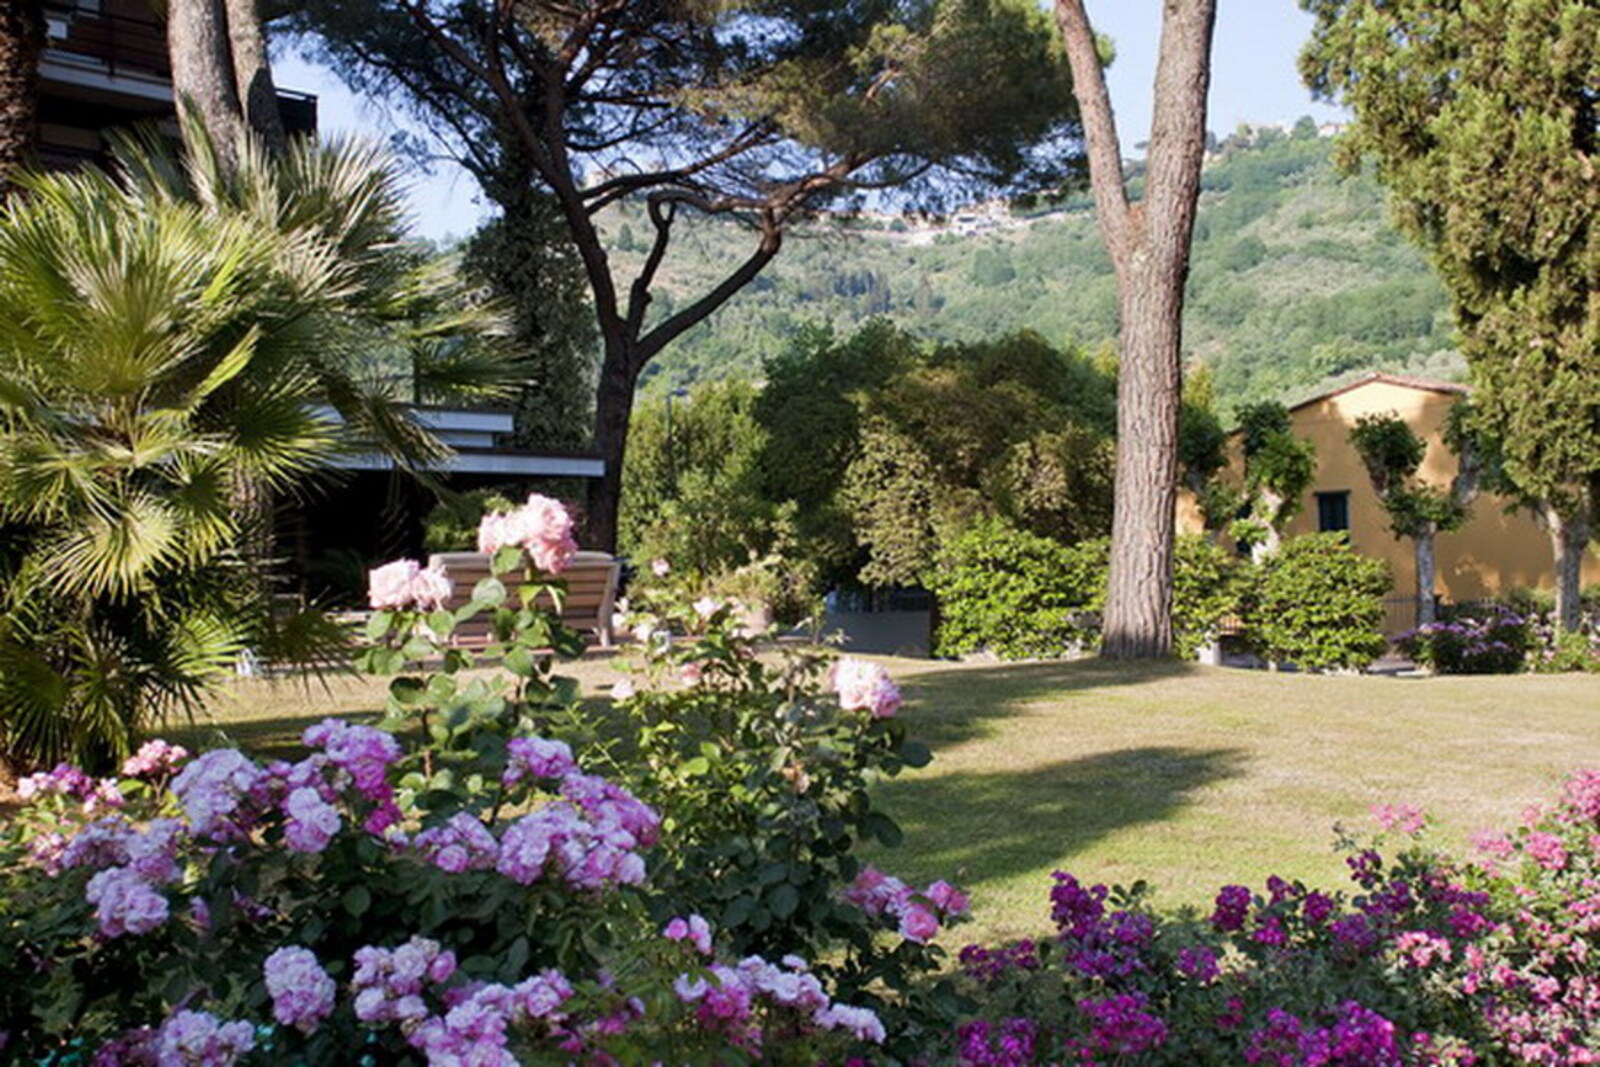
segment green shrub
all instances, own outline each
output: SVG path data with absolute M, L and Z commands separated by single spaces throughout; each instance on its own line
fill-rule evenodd
M 926 583 L 940 600 L 940 622 L 935 644 L 940 655 L 960 655 L 985 649 L 1005 659 L 1054 656 L 1092 644 L 1097 638 L 1098 621 L 1094 617 L 1104 598 L 1108 545 L 1104 540 L 1087 541 L 1072 547 L 1017 529 L 997 517 L 978 520 L 940 550 L 939 561 Z
M 1194 658 L 1200 648 L 1215 638 L 1223 620 L 1239 610 L 1242 567 L 1238 557 L 1203 536 L 1185 535 L 1177 538 L 1174 564 L 1173 643 L 1175 654 L 1184 659 Z
M 1383 598 L 1392 584 L 1385 563 L 1358 554 L 1340 533 L 1310 535 L 1285 542 L 1280 552 L 1261 565 L 1248 610 L 1247 629 L 1264 656 L 1275 662 L 1288 661 L 1307 670 L 1363 668 L 1383 653 L 1387 643 L 1381 633 Z
M 515 494 L 496 489 L 475 489 L 441 500 L 428 512 L 423 521 L 423 549 L 431 553 L 475 550 L 479 525 L 485 514 L 496 511 L 508 511 L 516 506 Z

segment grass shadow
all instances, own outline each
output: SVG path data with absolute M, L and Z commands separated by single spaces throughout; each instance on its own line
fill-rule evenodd
M 1109 661 L 1093 657 L 1075 660 L 1000 665 L 979 670 L 970 667 L 926 671 L 898 679 L 908 701 L 913 705 L 913 733 L 934 749 L 994 735 L 998 720 L 1017 715 L 1031 702 L 1092 690 L 1140 686 L 1158 680 L 1177 679 L 1197 672 L 1197 665 L 1173 660 L 1129 662 Z
M 882 783 L 875 789 L 875 801 L 902 824 L 906 839 L 890 861 L 898 874 L 919 879 L 942 878 L 977 883 L 1049 868 L 1119 829 L 1163 821 L 1188 804 L 1194 793 L 1213 783 L 1243 774 L 1249 753 L 1241 749 L 1146 746 L 1105 752 L 1022 771 L 961 772 L 945 775 L 927 774 Z

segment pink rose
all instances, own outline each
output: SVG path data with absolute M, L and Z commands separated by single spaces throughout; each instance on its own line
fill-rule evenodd
M 879 665 L 850 657 L 843 657 L 832 668 L 832 683 L 838 694 L 841 708 L 848 710 L 866 710 L 875 718 L 888 718 L 894 716 L 902 702 L 901 694 L 885 670 Z
M 411 589 L 412 598 L 420 609 L 431 611 L 442 609 L 450 599 L 453 589 L 452 583 L 445 568 L 440 566 L 420 570 L 413 579 Z
M 399 559 L 369 571 L 369 604 L 375 610 L 395 610 L 404 608 L 411 603 L 413 582 L 421 570 L 417 562 L 407 559 Z
M 969 905 L 969 897 L 948 883 L 941 880 L 930 885 L 925 894 L 942 912 L 951 916 L 965 914 Z
M 670 574 L 671 568 L 669 562 L 663 558 L 657 558 L 651 562 L 651 570 L 656 577 L 663 578 Z
M 491 555 L 506 546 L 518 546 L 525 550 L 536 568 L 552 575 L 559 574 L 569 566 L 578 546 L 572 535 L 573 522 L 565 507 L 559 501 L 537 494 L 531 494 L 525 504 L 509 513 L 488 513 L 481 520 L 478 532 L 478 550 Z
M 935 913 L 924 904 L 914 903 L 905 908 L 900 917 L 899 932 L 905 939 L 919 943 L 925 943 L 938 933 L 940 923 Z

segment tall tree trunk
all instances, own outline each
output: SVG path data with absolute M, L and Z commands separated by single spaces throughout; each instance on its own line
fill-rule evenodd
M 269 64 L 265 36 L 256 0 L 224 0 L 226 21 L 236 88 L 236 96 L 248 127 L 261 137 L 270 152 L 281 155 L 287 145 L 287 138 L 278 107 L 277 95 Z
M 46 25 L 41 0 L 0 0 L 0 198 L 12 191 L 12 174 L 33 161 L 38 141 L 39 66 L 46 39 Z
M 1216 0 L 1165 0 L 1143 203 L 1129 205 L 1122 170 L 1121 150 L 1093 31 L 1080 0 L 1056 0 L 1056 14 L 1071 65 L 1088 145 L 1092 189 L 1103 238 L 1116 270 L 1119 298 L 1118 440 L 1110 570 L 1101 654 L 1114 659 L 1156 658 L 1170 655 L 1173 551 L 1176 501 L 1178 417 L 1181 403 L 1181 313 L 1205 142 L 1205 114 Z
M 585 522 L 586 546 L 613 553 L 617 550 L 622 481 L 637 375 L 630 369 L 634 359 L 624 338 L 607 338 L 596 395 L 595 444 L 604 465 L 604 476 L 589 480 Z
M 169 0 L 167 7 L 167 34 L 172 72 L 174 97 L 181 107 L 189 107 L 195 111 L 209 137 L 224 160 L 233 161 L 245 126 L 244 114 L 240 101 L 224 0 Z
M 1428 625 L 1436 621 L 1434 588 L 1436 576 L 1435 531 L 1431 528 L 1413 533 L 1416 574 L 1416 626 Z
M 1556 583 L 1555 598 L 1556 626 L 1561 633 L 1571 633 L 1578 630 L 1582 622 L 1581 583 L 1582 563 L 1593 533 L 1589 501 L 1580 499 L 1572 509 L 1559 509 L 1547 502 L 1543 509 L 1543 519 L 1551 537 Z

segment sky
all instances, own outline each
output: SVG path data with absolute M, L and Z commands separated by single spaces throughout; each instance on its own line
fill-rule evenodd
M 1289 122 L 1308 114 L 1320 122 L 1341 119 L 1340 110 L 1314 102 L 1300 83 L 1295 67 L 1297 54 L 1310 33 L 1312 21 L 1293 0 L 1219 0 L 1207 126 L 1223 137 L 1243 122 L 1258 124 Z M 1148 136 L 1162 0 L 1085 0 L 1092 25 L 1116 41 L 1117 59 L 1108 73 L 1108 86 L 1125 155 Z M 293 54 L 277 58 L 273 74 L 282 87 L 318 94 L 320 127 L 325 134 L 353 133 L 387 140 L 402 120 L 381 104 L 361 100 L 345 89 L 331 71 L 308 64 Z M 469 234 L 486 212 L 473 180 L 450 161 L 439 161 L 426 174 L 415 170 L 408 174 L 414 229 L 423 236 L 436 239 Z

